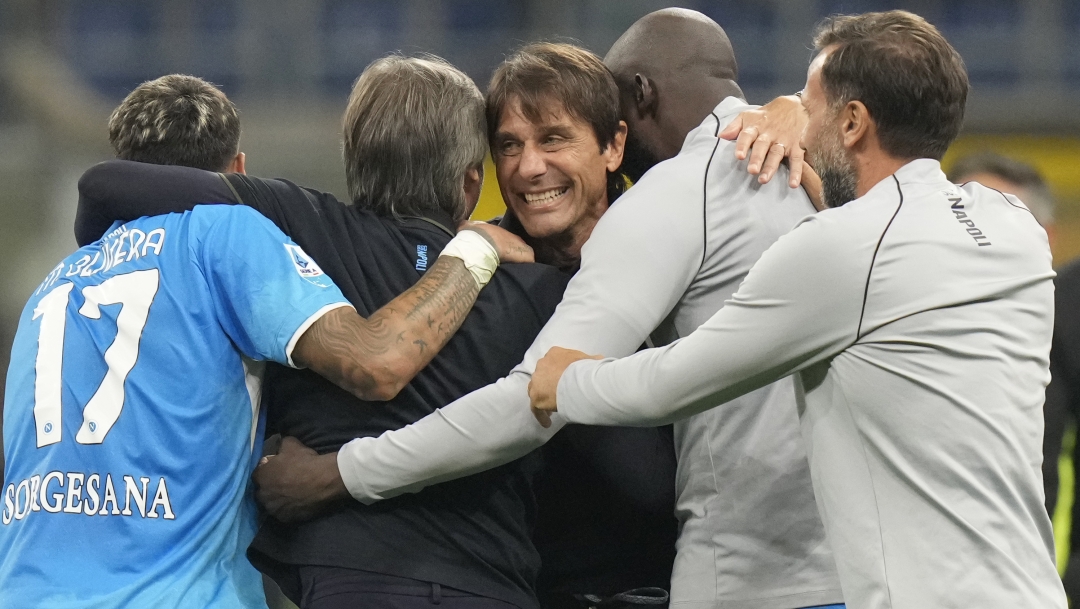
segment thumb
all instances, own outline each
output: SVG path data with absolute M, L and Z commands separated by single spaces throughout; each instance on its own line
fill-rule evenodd
M 743 129 L 743 121 L 741 115 L 731 121 L 717 136 L 722 139 L 735 140 Z

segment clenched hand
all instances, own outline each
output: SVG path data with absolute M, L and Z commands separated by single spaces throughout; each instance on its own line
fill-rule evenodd
M 284 437 L 279 453 L 265 457 L 260 462 L 253 475 L 257 488 L 257 499 L 273 517 L 283 522 L 290 522 L 310 519 L 337 501 L 350 496 L 340 476 L 337 465 L 337 453 L 319 454 L 292 437 Z

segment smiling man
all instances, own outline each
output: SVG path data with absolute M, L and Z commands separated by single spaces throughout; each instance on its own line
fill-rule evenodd
M 533 246 L 540 261 L 576 272 L 582 249 L 600 218 L 625 190 L 625 179 L 616 171 L 623 159 L 626 124 L 620 120 L 618 87 L 598 56 L 572 44 L 534 43 L 515 51 L 495 70 L 487 94 L 487 113 L 492 152 L 502 193 L 509 209 L 502 223 Z M 533 538 L 542 560 L 536 591 L 545 609 L 581 607 L 574 595 L 612 596 L 634 588 L 669 588 L 677 531 L 673 514 L 676 463 L 671 427 L 649 428 L 571 426 L 541 450 L 545 467 L 537 483 L 537 522 Z
M 534 247 L 540 259 L 570 271 L 577 268 L 582 248 L 600 217 L 625 188 L 625 180 L 617 171 L 622 161 L 627 128 L 618 115 L 618 94 L 613 81 L 597 57 L 582 49 L 566 44 L 537 43 L 521 48 L 495 70 L 487 95 L 487 115 L 497 175 L 502 195 L 511 212 L 507 223 L 520 222 L 519 234 Z

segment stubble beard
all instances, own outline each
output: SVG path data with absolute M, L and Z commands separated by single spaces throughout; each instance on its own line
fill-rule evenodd
M 822 183 L 822 195 L 824 204 L 829 208 L 839 207 L 857 198 L 858 175 L 853 162 L 848 152 L 844 149 L 839 141 L 838 134 L 833 134 L 827 141 L 807 152 L 812 166 L 818 174 Z

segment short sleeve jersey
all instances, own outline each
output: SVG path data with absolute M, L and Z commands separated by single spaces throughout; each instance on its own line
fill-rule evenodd
M 259 576 L 243 555 L 256 527 L 248 483 L 259 440 L 256 434 L 260 360 L 291 364 L 291 351 L 300 335 L 327 310 L 348 305 L 339 290 L 307 255 L 268 220 L 246 207 L 206 206 L 187 213 L 144 218 L 117 227 L 99 241 L 83 247 L 56 266 L 31 297 L 22 314 L 13 348 L 4 408 L 5 471 L 0 532 L 0 607 L 24 606 L 29 598 L 39 607 L 265 607 Z

